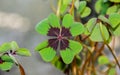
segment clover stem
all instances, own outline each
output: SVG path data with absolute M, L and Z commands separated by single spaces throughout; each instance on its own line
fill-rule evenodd
M 60 16 L 60 12 L 62 0 L 59 0 L 58 2 L 58 6 L 56 14 L 59 19 Z
M 69 13 L 74 16 L 74 0 L 72 0 L 72 5 L 70 9 Z
M 26 75 L 24 69 L 21 64 L 17 65 L 19 66 L 19 68 L 21 75 Z
M 74 59 L 71 65 L 72 65 L 72 75 L 77 75 L 77 67 L 76 62 L 76 58 L 74 58 Z
M 113 56 L 120 70 L 120 65 L 118 60 L 112 48 L 107 44 L 106 45 L 109 49 Z

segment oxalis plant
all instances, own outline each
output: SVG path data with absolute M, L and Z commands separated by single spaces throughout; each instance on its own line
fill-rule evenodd
M 15 65 L 19 68 L 20 72 L 20 75 L 25 75 L 25 73 L 24 69 L 15 56 L 17 55 L 22 56 L 31 56 L 31 54 L 28 49 L 24 48 L 19 48 L 18 44 L 14 41 L 10 42 L 3 43 L 1 46 L 0 44 L 0 70 L 9 72 L 12 68 L 14 64 Z
M 120 65 L 119 60 L 120 62 L 120 57 L 119 52 L 117 56 L 114 48 L 115 44 L 115 41 L 116 37 L 120 36 L 120 0 L 96 0 L 94 4 L 93 1 L 95 0 L 58 0 L 58 6 L 57 10 L 52 4 L 52 8 L 54 12 L 55 13 L 51 13 L 49 16 L 38 23 L 35 28 L 38 33 L 45 36 L 49 36 L 49 39 L 46 40 L 42 42 L 35 47 L 35 49 L 40 55 L 43 60 L 50 63 L 67 75 L 119 75 L 118 72 L 120 72 Z M 14 64 L 19 68 L 20 72 L 21 75 L 25 75 L 24 69 L 15 56 L 17 55 L 24 56 L 31 56 L 31 55 L 28 49 L 24 48 L 19 48 L 19 47 L 15 41 L 11 41 L 13 42 L 7 42 L 0 45 L 0 70 L 5 71 L 10 71 L 12 68 Z M 105 51 L 109 51 L 113 57 L 113 59 L 109 58 L 109 55 L 105 53 Z M 113 42 L 112 46 L 110 46 L 111 41 L 112 42 Z M 95 16 L 91 16 L 91 15 L 91 14 Z
M 51 13 L 49 16 L 38 23 L 35 28 L 37 32 L 41 34 L 49 37 L 50 38 L 42 42 L 36 46 L 35 50 L 38 51 L 41 57 L 45 62 L 49 62 L 57 68 L 61 70 L 64 74 L 69 75 L 118 75 L 117 70 L 120 72 L 120 66 L 119 62 L 120 60 L 120 56 L 116 54 L 115 50 L 114 49 L 115 42 L 115 38 L 120 35 L 120 0 L 96 0 L 94 4 L 93 5 L 93 0 L 80 0 L 82 1 L 76 0 L 58 0 L 58 6 L 57 10 L 52 6 L 54 13 Z M 106 51 L 110 51 L 113 57 L 112 61 L 109 56 L 109 55 L 104 52 Z M 112 46 L 108 45 L 112 42 L 113 40 L 113 42 Z M 93 18 L 90 14 L 91 14 L 95 15 L 94 16 Z

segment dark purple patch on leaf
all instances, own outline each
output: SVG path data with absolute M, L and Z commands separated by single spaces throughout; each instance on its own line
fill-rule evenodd
M 0 64 L 4 63 L 3 62 L 3 61 L 0 57 Z
M 47 35 L 50 36 L 58 36 L 60 33 L 60 29 L 59 28 L 55 28 L 51 27 L 49 30 Z
M 65 50 L 69 45 L 69 41 L 66 39 L 62 39 L 60 42 L 60 50 Z
M 59 41 L 58 39 L 49 39 L 48 42 L 50 47 L 51 47 L 55 50 L 57 50 Z
M 62 27 L 61 35 L 64 37 L 68 37 L 72 36 L 69 30 L 69 28 Z

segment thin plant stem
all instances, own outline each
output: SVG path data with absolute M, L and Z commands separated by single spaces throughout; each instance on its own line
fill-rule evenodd
M 52 2 L 52 0 L 50 0 L 50 6 L 54 13 L 58 12 L 57 11 L 54 6 Z
M 107 44 L 106 45 L 112 54 L 120 70 L 120 65 L 115 53 L 113 49 Z
M 85 45 L 83 44 L 84 47 L 88 49 L 89 53 L 90 54 L 86 57 L 88 57 L 85 61 L 82 67 L 82 70 L 81 75 L 84 75 L 85 67 L 87 66 L 88 62 L 90 59 L 94 50 L 95 50 L 95 46 L 92 47 L 92 49 L 90 49 Z
M 24 69 L 21 64 L 17 65 L 19 66 L 20 74 L 22 75 L 26 75 Z
M 69 12 L 71 15 L 74 15 L 74 0 L 72 0 L 72 5 Z
M 77 75 L 77 67 L 76 62 L 76 58 L 74 58 L 74 59 L 71 65 L 72 65 L 72 75 Z
M 60 12 L 62 0 L 59 0 L 58 2 L 58 6 L 56 14 L 59 18 L 60 16 Z
M 103 43 L 100 49 L 96 50 L 99 52 L 96 52 L 96 54 L 94 58 L 94 63 L 95 61 L 102 52 L 104 50 L 105 44 Z

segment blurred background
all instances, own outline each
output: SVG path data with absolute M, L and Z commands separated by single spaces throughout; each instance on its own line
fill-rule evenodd
M 19 61 L 25 69 L 26 75 L 63 75 L 63 73 L 55 68 L 55 67 L 48 63 L 43 62 L 38 53 L 34 51 L 34 47 L 39 43 L 47 39 L 46 37 L 38 34 L 34 29 L 36 24 L 41 20 L 48 16 L 52 11 L 50 5 L 50 3 L 56 4 L 56 1 L 58 0 L 0 0 L 0 44 L 1 44 L 5 42 L 9 42 L 14 40 L 15 41 L 19 44 L 20 47 L 24 47 L 29 49 L 32 54 L 32 56 L 30 57 L 17 57 Z M 19 74 L 19 70 L 15 65 L 10 72 L 4 72 L 0 71 L 0 75 L 21 75 Z

